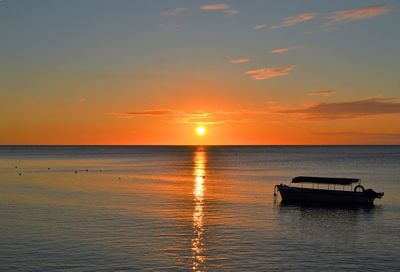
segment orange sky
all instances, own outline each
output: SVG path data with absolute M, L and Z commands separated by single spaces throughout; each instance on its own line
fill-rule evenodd
M 90 0 L 83 3 L 61 1 L 56 4 L 46 1 L 40 3 L 5 1 L 0 2 L 0 16 L 2 64 L 0 74 L 0 144 L 88 144 L 211 145 L 342 144 L 400 144 L 399 54 L 400 40 L 399 17 L 400 4 L 395 1 L 384 1 L 380 6 L 356 3 L 321 1 L 312 5 L 300 4 L 241 2 L 235 5 L 228 3 L 222 5 L 191 2 L 183 6 L 163 1 L 117 3 L 113 1 L 102 5 Z M 196 127 L 205 126 L 208 132 L 201 137 L 196 134 Z

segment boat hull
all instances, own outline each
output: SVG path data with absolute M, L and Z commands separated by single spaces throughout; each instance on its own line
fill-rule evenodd
M 374 201 L 375 197 L 369 196 L 362 192 L 344 191 L 317 189 L 295 187 L 284 185 L 277 185 L 277 188 L 280 193 L 282 199 L 282 203 L 290 203 L 313 204 L 323 205 L 346 206 L 373 206 Z

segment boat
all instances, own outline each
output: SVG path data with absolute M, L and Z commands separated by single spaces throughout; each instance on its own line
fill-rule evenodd
M 373 206 L 376 198 L 381 199 L 385 193 L 381 192 L 379 193 L 371 189 L 365 189 L 361 184 L 361 180 L 353 178 L 312 177 L 308 176 L 299 176 L 294 178 L 293 178 L 289 185 L 281 184 L 275 185 L 274 192 L 274 197 L 276 197 L 276 191 L 279 191 L 283 204 L 289 204 L 293 203 L 300 204 L 308 204 L 342 206 Z

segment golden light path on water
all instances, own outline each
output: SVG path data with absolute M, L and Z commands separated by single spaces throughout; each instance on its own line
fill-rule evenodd
M 194 181 L 193 192 L 194 200 L 193 223 L 193 228 L 194 236 L 192 240 L 192 259 L 193 263 L 192 267 L 194 271 L 203 271 L 204 269 L 206 259 L 204 255 L 204 233 L 205 229 L 204 222 L 204 199 L 205 189 L 206 167 L 207 158 L 206 155 L 206 150 L 202 147 L 198 147 L 194 154 Z

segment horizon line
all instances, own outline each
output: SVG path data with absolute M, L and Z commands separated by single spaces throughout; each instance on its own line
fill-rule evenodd
M 184 144 L 0 144 L 0 147 L 198 147 L 196 146 L 222 147 L 226 146 L 228 147 L 232 147 L 236 146 L 241 147 L 263 147 L 270 146 L 268 147 L 279 146 L 284 147 L 295 146 L 331 146 L 384 146 L 400 146 L 400 144 L 220 144 L 222 145 L 214 144 L 203 145 L 201 144 L 196 145 Z

